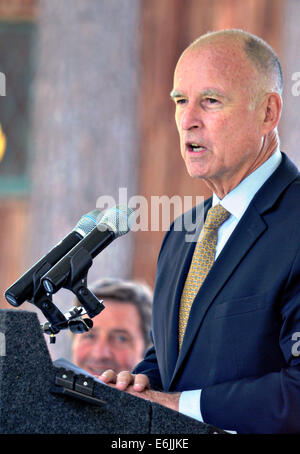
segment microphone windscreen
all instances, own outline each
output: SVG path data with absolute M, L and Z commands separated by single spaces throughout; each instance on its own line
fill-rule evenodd
M 134 210 L 126 206 L 122 206 L 118 205 L 110 209 L 104 214 L 98 226 L 100 229 L 103 224 L 109 227 L 115 234 L 117 238 L 127 233 L 132 227 L 135 222 L 135 215 Z

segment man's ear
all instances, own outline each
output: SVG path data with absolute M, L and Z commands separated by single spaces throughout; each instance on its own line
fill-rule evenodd
M 276 128 L 279 122 L 281 114 L 282 108 L 282 97 L 277 93 L 273 92 L 267 94 L 265 101 L 263 105 L 264 109 L 264 114 L 263 127 L 262 125 L 264 135 Z

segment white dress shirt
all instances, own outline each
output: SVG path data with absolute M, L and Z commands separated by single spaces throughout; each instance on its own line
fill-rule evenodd
M 235 228 L 246 210 L 251 201 L 257 192 L 265 182 L 278 167 L 282 158 L 281 152 L 278 148 L 275 153 L 266 161 L 252 173 L 243 180 L 221 200 L 213 193 L 212 206 L 216 206 L 219 202 L 230 214 L 229 218 L 222 224 L 218 231 L 215 260 L 217 258 Z M 203 422 L 200 402 L 201 394 L 201 390 L 182 391 L 179 402 L 179 412 L 184 414 L 197 420 Z

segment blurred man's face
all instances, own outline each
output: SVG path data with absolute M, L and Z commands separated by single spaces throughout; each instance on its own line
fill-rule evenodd
M 131 371 L 134 367 L 143 357 L 145 345 L 141 329 L 141 320 L 137 309 L 131 302 L 124 302 L 121 303 L 110 300 L 104 300 L 105 308 L 98 316 L 93 318 L 93 328 L 87 333 L 75 335 L 73 346 L 73 360 L 76 365 L 94 375 L 99 375 L 104 371 L 108 369 L 112 369 L 117 373 L 123 370 L 127 370 Z

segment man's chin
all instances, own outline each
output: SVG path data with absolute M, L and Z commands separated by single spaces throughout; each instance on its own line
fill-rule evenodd
M 186 162 L 186 168 L 188 173 L 190 177 L 195 178 L 205 178 L 207 175 L 207 169 L 202 165 L 196 162 Z
M 205 179 L 205 174 L 202 173 L 204 172 L 199 172 L 199 171 L 192 168 L 188 168 L 188 173 L 191 178 L 196 179 Z

